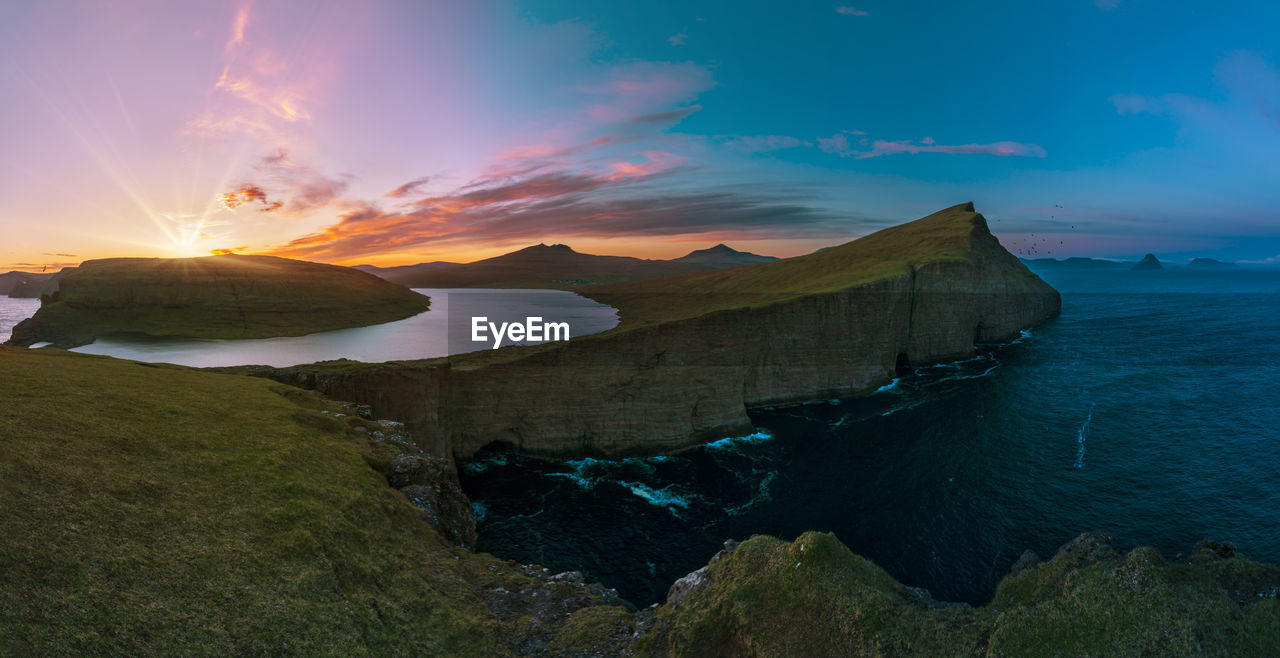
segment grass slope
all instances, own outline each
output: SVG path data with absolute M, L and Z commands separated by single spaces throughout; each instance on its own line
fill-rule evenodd
M 942 210 L 929 216 L 873 233 L 844 244 L 807 255 L 728 269 L 703 271 L 672 277 L 588 287 L 580 290 L 582 294 L 619 308 L 623 325 L 648 324 L 683 319 L 730 308 L 763 306 L 810 294 L 833 292 L 907 273 L 912 266 L 930 262 L 973 259 L 978 253 L 1007 260 L 1012 273 L 1029 281 L 1036 279 L 1017 259 L 1003 250 L 989 232 L 984 219 L 970 202 Z
M 342 421 L 317 411 L 327 403 L 311 393 L 256 378 L 216 374 L 173 366 L 160 367 L 59 351 L 0 347 L 0 630 L 0 655 L 107 655 L 170 654 L 501 655 L 507 639 L 532 624 L 504 622 L 489 611 L 478 594 L 499 587 L 515 591 L 530 581 L 503 562 L 444 544 L 421 513 L 369 465 L 371 442 L 349 438 Z
M 43 305 L 34 317 L 15 328 L 13 342 L 26 345 L 43 340 L 64 348 L 87 343 L 99 336 L 121 333 L 208 338 L 256 338 L 294 335 L 395 321 L 427 310 L 428 298 L 367 273 L 348 268 L 273 257 L 232 255 L 185 259 L 120 258 L 88 261 L 59 275 L 57 298 Z

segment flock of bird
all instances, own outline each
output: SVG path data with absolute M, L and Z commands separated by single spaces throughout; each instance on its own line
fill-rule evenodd
M 1020 240 L 1016 244 L 1012 245 L 1012 251 L 1021 256 L 1027 257 L 1040 256 L 1047 256 L 1053 253 L 1051 248 L 1052 242 L 1052 237 L 1048 237 L 1042 236 L 1038 237 L 1034 232 L 1028 235 L 1029 244 L 1025 243 Z M 1054 204 L 1054 208 L 1062 209 L 1065 207 L 1060 204 Z M 1065 240 L 1059 239 L 1059 246 L 1065 245 Z M 1051 215 L 1050 220 L 1056 220 L 1056 215 Z M 1072 225 L 1070 227 L 1073 231 L 1076 227 Z

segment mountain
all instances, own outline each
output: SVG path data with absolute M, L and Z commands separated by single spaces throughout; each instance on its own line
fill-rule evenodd
M 0 275 L 0 296 L 23 297 L 38 297 L 40 288 L 55 274 L 51 273 L 31 273 L 19 271 L 10 271 Z M 20 294 L 14 294 L 16 290 Z
M 364 272 L 342 267 L 267 256 L 228 255 L 181 259 L 127 258 L 91 260 L 63 272 L 45 289 L 40 310 L 14 328 L 10 344 L 25 345 L 48 341 L 61 348 L 91 343 L 96 337 L 123 333 L 162 336 L 210 338 L 257 338 L 296 335 L 389 322 L 420 313 L 429 307 L 429 298 Z
M 381 267 L 365 264 L 353 266 L 352 269 L 368 272 L 386 280 L 400 284 L 400 279 L 411 278 L 421 273 L 428 272 L 460 264 L 455 262 L 441 261 L 434 261 L 410 265 L 387 267 Z
M 1209 258 L 1202 258 L 1194 258 L 1188 263 L 1187 268 L 1202 269 L 1230 269 L 1239 267 L 1235 262 L 1224 262 Z
M 387 274 L 389 280 L 411 287 L 442 288 L 486 287 L 501 288 L 570 288 L 578 286 L 666 276 L 705 269 L 702 265 L 661 260 L 647 260 L 629 257 L 590 255 L 577 252 L 563 244 L 539 244 L 499 256 L 470 263 L 446 265 L 409 272 Z
M 1072 257 L 1061 260 L 1051 258 L 1021 259 L 1024 264 L 1033 269 L 1107 270 L 1117 270 L 1131 268 L 1135 263 L 1082 257 Z
M 1162 263 L 1158 260 L 1154 254 L 1148 253 L 1136 264 L 1130 269 L 1141 271 L 1161 270 L 1164 269 Z
M 672 262 L 677 262 L 701 265 L 710 268 L 722 268 L 780 260 L 776 257 L 759 255 L 752 253 L 739 251 L 722 244 L 718 244 L 710 248 L 693 251 L 686 255 L 672 260 Z

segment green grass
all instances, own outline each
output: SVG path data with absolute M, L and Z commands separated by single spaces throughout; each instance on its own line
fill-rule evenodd
M 503 650 L 497 639 L 511 634 L 483 604 L 477 593 L 496 586 L 514 588 L 527 581 L 499 561 L 445 545 L 418 511 L 365 462 L 369 442 L 348 437 L 343 423 L 316 410 L 328 403 L 314 395 L 261 379 L 142 364 L 64 352 L 0 347 L 0 616 L 0 655 L 152 654 L 336 654 L 495 655 Z
M 59 276 L 57 297 L 44 303 L 35 316 L 14 329 L 14 342 L 25 345 L 45 340 L 63 348 L 91 342 L 95 337 L 116 334 L 141 334 L 158 337 L 253 338 L 294 335 L 395 321 L 427 310 L 428 298 L 359 270 L 266 256 L 213 256 L 188 259 L 152 259 L 126 258 L 89 261 Z

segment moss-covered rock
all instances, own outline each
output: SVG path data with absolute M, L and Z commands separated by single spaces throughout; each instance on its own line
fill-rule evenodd
M 767 537 L 754 537 L 730 555 L 709 565 L 706 575 L 713 583 L 658 611 L 655 625 L 638 647 L 650 655 L 1001 655 L 1022 656 L 1139 655 L 1276 655 L 1280 650 L 1280 605 L 1276 600 L 1276 569 L 1211 547 L 1197 549 L 1186 562 L 1168 562 L 1155 549 L 1140 546 L 1125 554 L 1114 548 L 1109 533 L 1091 532 L 1070 541 L 1050 561 L 1025 565 L 1002 581 L 991 604 L 980 608 L 938 603 L 916 589 L 904 587 L 878 567 L 852 553 L 829 534 L 807 533 L 790 543 Z

